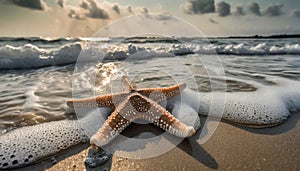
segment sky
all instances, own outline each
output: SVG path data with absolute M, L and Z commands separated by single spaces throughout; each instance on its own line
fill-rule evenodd
M 173 30 L 177 28 L 176 21 L 181 20 L 199 29 L 205 35 L 210 37 L 215 36 L 236 36 L 259 35 L 288 34 L 300 34 L 300 1 L 296 0 L 230 0 L 130 0 L 0 0 L 0 36 L 26 37 L 29 36 L 54 37 L 90 37 L 100 30 L 107 27 L 111 24 L 121 20 L 125 17 L 127 22 L 119 25 L 117 31 L 123 31 L 123 26 L 137 22 L 133 16 L 140 15 L 147 16 L 144 20 L 147 24 L 148 29 L 168 29 Z M 157 17 L 148 17 L 153 14 L 159 15 Z M 127 17 L 132 17 L 132 21 Z M 164 24 L 155 24 L 159 22 Z

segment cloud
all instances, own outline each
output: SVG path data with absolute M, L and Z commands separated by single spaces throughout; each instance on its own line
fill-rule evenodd
M 230 15 L 230 4 L 227 3 L 223 1 L 221 2 L 220 2 L 216 4 L 217 10 L 218 15 L 222 17 L 224 17 Z
M 86 1 L 82 1 L 80 5 L 80 7 L 84 9 L 88 9 L 89 7 L 88 3 Z
M 259 4 L 255 2 L 253 2 L 254 3 L 250 3 L 248 6 L 248 9 L 250 12 L 251 13 L 258 16 L 261 16 L 261 13 Z
M 249 12 L 255 15 L 260 16 L 268 16 L 272 17 L 275 16 L 279 16 L 283 14 L 282 10 L 283 4 L 279 4 L 271 5 L 267 7 L 262 11 L 261 10 L 261 9 L 258 3 L 254 2 L 248 5 Z
M 244 11 L 243 6 L 236 6 L 236 10 L 235 10 L 234 14 L 238 16 L 242 16 L 246 15 Z
M 142 7 L 142 13 L 148 14 L 149 12 L 149 10 L 148 9 L 144 7 L 143 9 Z
M 64 8 L 64 0 L 57 0 L 57 5 L 62 8 Z
M 209 21 L 214 24 L 218 24 L 220 23 L 216 21 L 211 18 L 209 18 Z
M 79 7 L 71 6 L 67 6 L 67 7 L 69 10 L 68 16 L 71 18 L 79 20 L 84 20 L 88 18 L 99 19 L 107 19 L 109 18 L 109 14 L 103 9 L 99 7 L 98 3 L 94 0 L 83 0 L 79 5 Z M 110 3 L 108 8 L 113 9 L 114 6 L 111 4 Z M 118 9 L 120 8 L 117 5 Z M 117 10 L 116 8 L 115 10 Z
M 47 8 L 47 7 L 46 3 L 42 0 L 6 0 L 2 1 L 2 2 L 15 5 L 18 6 L 27 8 L 35 10 L 46 10 Z
M 276 4 L 274 5 L 269 6 L 263 11 L 263 15 L 268 16 L 279 16 L 283 14 L 282 10 L 283 4 Z
M 197 14 L 214 13 L 215 11 L 214 0 L 189 0 L 183 4 L 182 7 L 183 11 L 188 14 Z
M 62 2 L 58 1 L 63 1 L 63 9 L 67 12 L 65 12 L 68 16 L 68 17 L 72 19 L 83 20 L 89 20 L 89 18 L 106 20 L 104 19 L 113 19 L 111 20 L 117 19 L 123 16 L 126 16 L 131 15 L 135 13 L 141 13 L 145 15 L 148 15 L 149 11 L 147 8 L 143 7 L 139 7 L 133 8 L 130 6 L 123 6 L 116 3 L 112 3 L 108 1 L 102 1 L 101 5 L 97 0 L 81 0 L 81 1 L 77 6 L 65 4 L 66 0 L 60 0 L 56 0 L 57 4 Z
M 300 18 L 300 9 L 294 9 L 291 13 L 292 16 Z
M 111 8 L 118 14 L 120 14 L 120 10 L 118 5 L 116 4 Z
M 155 17 L 156 20 L 165 21 L 171 20 L 175 20 L 177 19 L 173 17 L 167 13 L 163 12 L 165 13 L 157 14 Z
M 129 13 L 133 13 L 132 8 L 133 7 L 129 6 L 128 5 L 127 10 Z
M 80 8 L 72 6 L 71 7 L 69 6 L 70 9 L 68 15 L 71 18 L 77 19 L 79 20 L 86 19 L 86 17 L 97 19 L 108 19 L 109 17 L 108 13 L 104 10 L 101 8 L 99 8 L 97 3 L 93 0 L 83 0 L 80 4 L 79 6 Z
M 79 11 L 78 13 L 78 11 L 74 9 L 70 9 L 69 13 L 68 14 L 69 17 L 72 18 L 79 20 L 81 20 L 85 19 L 80 13 Z
M 185 13 L 190 14 L 199 14 L 212 13 L 217 12 L 220 17 L 225 17 L 231 15 L 231 10 L 231 6 L 229 3 L 222 1 L 215 4 L 214 5 L 214 0 L 187 0 L 183 5 L 182 3 L 181 8 Z M 261 8 L 259 4 L 255 2 L 253 2 L 247 5 L 247 12 L 244 11 L 244 7 L 240 5 L 236 6 L 234 11 L 232 14 L 233 14 L 237 16 L 244 16 L 248 14 L 253 14 L 257 16 L 267 16 L 271 17 L 280 16 L 284 14 L 283 10 L 282 9 L 284 5 L 282 4 L 269 5 L 263 10 L 261 10 Z M 291 15 L 298 17 L 300 10 L 294 10 Z
M 136 13 L 141 13 L 146 15 L 150 12 L 147 8 L 143 7 L 139 7 L 133 8 L 130 6 L 123 6 L 116 3 L 112 3 L 108 1 L 104 1 L 100 4 L 95 0 L 82 0 L 80 4 L 78 6 L 66 5 L 65 4 L 65 9 L 68 10 L 68 16 L 73 19 L 79 19 L 81 20 L 90 18 L 99 19 L 116 19 L 123 16 L 127 16 Z M 120 15 L 115 15 L 118 14 Z
M 87 3 L 89 3 L 88 11 L 89 12 L 85 15 L 91 18 L 100 19 L 108 19 L 109 17 L 108 13 L 104 10 L 98 7 L 97 3 L 93 0 L 87 0 Z

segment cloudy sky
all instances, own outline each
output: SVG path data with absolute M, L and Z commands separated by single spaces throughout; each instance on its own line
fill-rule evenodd
M 177 22 L 168 16 L 173 16 L 179 19 L 185 20 L 198 28 L 207 36 L 253 35 L 289 34 L 300 33 L 300 0 L 258 0 L 254 1 L 242 0 L 148 0 L 0 0 L 0 36 L 32 36 L 55 37 L 64 37 L 68 36 L 75 37 L 89 37 L 102 28 L 124 17 L 132 16 L 141 14 L 146 15 L 153 13 L 165 14 L 155 18 L 154 19 L 165 23 L 161 27 L 168 27 L 168 29 L 176 29 L 172 22 Z

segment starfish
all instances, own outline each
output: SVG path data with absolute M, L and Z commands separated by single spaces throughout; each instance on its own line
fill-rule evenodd
M 169 112 L 165 108 L 158 104 L 158 103 L 171 98 L 179 94 L 182 90 L 186 88 L 186 84 L 184 83 L 169 87 L 161 88 L 155 88 L 137 89 L 134 84 L 127 80 L 129 87 L 129 92 L 121 93 L 117 94 L 113 94 L 98 96 L 94 98 L 80 99 L 73 99 L 66 102 L 69 107 L 81 108 L 102 107 L 108 107 L 113 110 L 112 114 L 110 115 L 99 130 L 91 137 L 90 142 L 92 146 L 96 146 L 100 147 L 105 145 L 109 143 L 112 139 L 118 135 L 131 123 L 139 119 L 152 123 L 162 129 L 176 136 L 181 137 L 189 137 L 193 135 L 196 131 L 192 126 L 188 126 L 177 119 Z

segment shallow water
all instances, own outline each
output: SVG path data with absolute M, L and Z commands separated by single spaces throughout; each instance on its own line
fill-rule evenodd
M 215 39 L 210 40 L 212 44 L 198 38 L 183 38 L 178 42 L 167 39 L 139 38 L 123 40 L 120 44 L 118 39 L 93 42 L 78 39 L 50 41 L 45 41 L 38 39 L 34 41 L 23 40 L 0 40 L 0 47 L 0 100 L 0 129 L 2 133 L 20 127 L 54 120 L 71 119 L 75 117 L 66 113 L 66 100 L 75 97 L 90 97 L 96 95 L 122 91 L 121 87 L 114 87 L 113 77 L 123 74 L 127 74 L 132 78 L 139 88 L 152 87 L 166 87 L 184 81 L 192 90 L 200 92 L 222 91 L 230 93 L 237 92 L 245 92 L 247 96 L 251 96 L 262 87 L 265 89 L 277 87 L 276 91 L 289 89 L 288 85 L 283 87 L 284 82 L 289 84 L 289 80 L 296 84 L 300 82 L 300 39 L 265 40 Z M 216 69 L 210 68 L 219 59 L 223 68 Z M 275 81 L 267 77 L 275 75 Z M 82 63 L 76 65 L 78 57 Z M 223 74 L 214 72 L 224 70 Z M 18 70 L 6 70 L 14 67 Z M 100 60 L 101 56 L 105 60 Z

